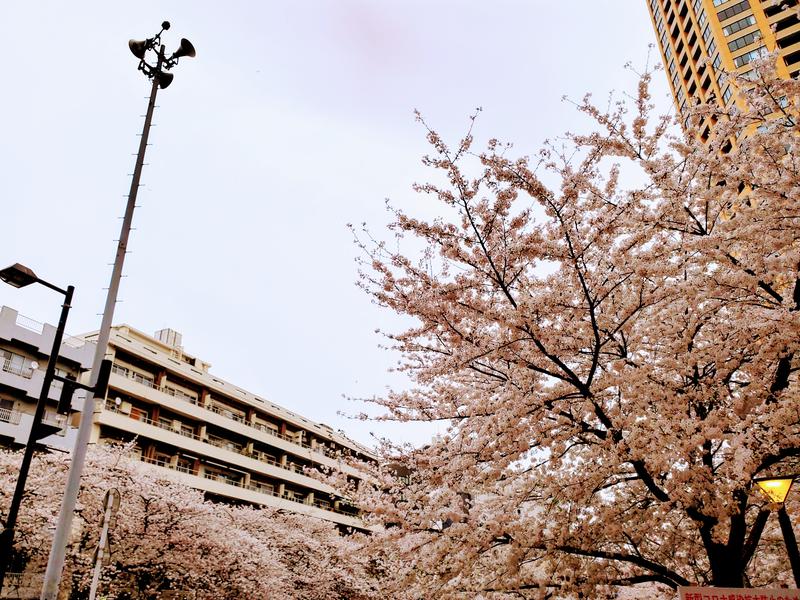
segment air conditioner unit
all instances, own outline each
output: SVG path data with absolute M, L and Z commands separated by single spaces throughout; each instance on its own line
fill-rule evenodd
M 119 406 L 119 411 L 120 413 L 130 415 L 132 407 L 132 403 L 125 401 L 123 401 Z

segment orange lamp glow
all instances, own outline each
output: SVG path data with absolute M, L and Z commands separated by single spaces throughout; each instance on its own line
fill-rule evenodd
M 766 478 L 753 480 L 772 503 L 781 504 L 785 501 L 796 476 L 788 476 L 784 477 Z

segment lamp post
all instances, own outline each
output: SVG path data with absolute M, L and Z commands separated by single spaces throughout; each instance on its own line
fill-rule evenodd
M 20 467 L 15 489 L 0 538 L 0 591 L 11 560 L 15 527 L 35 447 L 36 441 L 53 433 L 59 427 L 51 425 L 43 424 L 41 420 L 46 406 L 50 388 L 54 378 L 56 365 L 75 286 L 68 286 L 66 290 L 60 288 L 37 277 L 31 269 L 17 263 L 0 271 L 0 280 L 18 288 L 24 287 L 34 283 L 38 283 L 60 293 L 65 297 L 54 338 L 33 420 Z
M 785 506 L 785 501 L 797 476 L 798 475 L 788 475 L 788 476 L 760 478 L 753 481 L 771 502 L 771 510 L 777 509 L 778 517 L 796 585 L 800 589 L 800 553 L 789 516 Z
M 165 46 L 161 44 L 161 34 L 170 28 L 170 22 L 164 21 L 159 32 L 154 36 L 143 41 L 130 40 L 128 44 L 130 51 L 139 61 L 138 67 L 152 82 L 149 100 L 119 239 L 113 268 L 96 345 L 90 379 L 90 386 L 96 385 L 101 365 L 106 353 L 128 241 L 144 160 L 158 90 L 169 87 L 175 76 L 167 71 L 177 65 L 181 57 L 194 57 L 196 53 L 193 45 L 187 39 L 181 39 L 179 48 L 170 56 L 165 55 Z M 74 513 L 80 488 L 80 482 L 93 425 L 95 397 L 86 400 L 82 414 L 63 499 L 60 510 L 45 574 L 40 600 L 56 600 Z M 155 52 L 155 65 L 146 60 L 148 52 Z

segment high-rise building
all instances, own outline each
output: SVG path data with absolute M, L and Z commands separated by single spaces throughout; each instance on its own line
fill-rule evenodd
M 779 57 L 777 67 L 780 77 L 795 77 L 800 70 L 800 22 L 795 9 L 799 0 L 646 0 L 649 8 L 676 107 L 683 113 L 694 103 L 716 101 L 726 106 L 735 101 L 735 91 L 723 78 L 724 73 L 746 73 L 752 69 L 751 61 L 762 54 L 778 51 Z
M 310 476 L 308 470 L 323 468 L 342 468 L 350 478 L 359 479 L 364 475 L 344 464 L 342 459 L 350 455 L 368 461 L 377 459 L 371 452 L 329 426 L 317 423 L 211 374 L 209 363 L 187 353 L 181 345 L 181 334 L 168 329 L 157 332 L 155 338 L 124 324 L 112 328 L 107 357 L 114 360 L 107 395 L 95 415 L 91 443 L 115 441 L 131 444 L 135 456 L 170 477 L 202 491 L 210 498 L 279 508 L 328 520 L 344 527 L 363 527 L 356 507 L 348 504 L 334 488 Z M 32 321 L 5 306 L 0 311 L 0 444 L 22 446 L 26 441 L 55 328 Z M 67 339 L 61 350 L 59 366 L 64 374 L 79 375 L 91 362 L 97 333 Z M 54 412 L 61 389 L 56 385 L 51 390 L 52 407 L 47 410 L 46 418 L 64 425 L 63 430 L 41 441 L 62 450 L 73 449 L 79 415 L 64 417 Z

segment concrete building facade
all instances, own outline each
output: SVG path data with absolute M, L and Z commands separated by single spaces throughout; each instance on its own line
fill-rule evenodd
M 151 336 L 124 324 L 112 328 L 107 356 L 114 361 L 107 396 L 96 406 L 91 443 L 114 441 L 132 444 L 137 458 L 214 499 L 274 507 L 325 519 L 344 527 L 362 527 L 357 508 L 347 503 L 334 488 L 309 476 L 309 470 L 330 467 L 342 469 L 355 480 L 364 475 L 344 465 L 341 458 L 355 456 L 368 461 L 376 458 L 366 449 L 324 424 L 316 423 L 211 374 L 208 363 L 183 351 L 179 333 L 168 329 Z M 26 442 L 55 328 L 34 322 L 3 306 L 0 317 L 0 443 L 20 445 Z M 68 338 L 62 348 L 60 370 L 79 376 L 92 362 L 96 332 L 77 338 Z M 54 413 L 61 385 L 51 388 L 52 409 L 48 409 L 47 418 L 64 420 L 64 430 L 42 441 L 55 449 L 72 450 L 79 414 L 61 417 Z
M 12 447 L 23 447 L 27 442 L 31 428 L 36 404 L 41 392 L 45 371 L 55 335 L 55 327 L 32 320 L 7 307 L 1 307 L 0 312 L 0 444 Z M 71 451 L 76 440 L 78 420 L 76 415 L 65 416 L 55 413 L 62 386 L 61 382 L 54 382 L 49 390 L 47 407 L 43 419 L 47 423 L 62 426 L 61 430 L 41 440 L 42 445 L 59 451 Z M 65 336 L 59 355 L 56 374 L 63 376 L 71 375 L 77 377 L 90 366 L 95 350 L 95 345 L 83 339 Z

